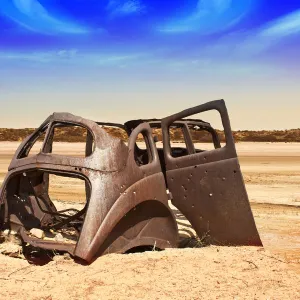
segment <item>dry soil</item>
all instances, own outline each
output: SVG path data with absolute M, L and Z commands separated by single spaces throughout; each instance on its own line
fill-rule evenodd
M 121 255 L 111 254 L 100 258 L 89 266 L 82 266 L 67 257 L 59 256 L 45 266 L 30 265 L 27 261 L 0 254 L 0 299 L 149 299 L 300 299 L 300 144 L 294 143 L 238 143 L 237 148 L 244 177 L 256 223 L 264 245 L 264 249 L 252 247 L 216 247 L 173 249 L 159 252 L 153 251 L 142 253 Z M 75 182 L 67 182 L 68 192 L 64 191 L 66 182 L 55 181 L 53 192 L 57 205 L 65 206 L 82 192 Z M 0 142 L 0 182 L 4 177 L 10 160 L 19 143 L 15 142 Z M 60 143 L 59 148 L 64 154 L 71 150 L 74 155 L 80 150 L 81 144 Z M 182 237 L 188 231 L 191 236 L 195 233 L 190 230 L 188 222 L 177 212 Z

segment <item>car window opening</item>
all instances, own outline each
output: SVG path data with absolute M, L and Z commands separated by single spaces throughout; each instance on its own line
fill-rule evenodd
M 21 222 L 30 235 L 30 229 L 36 228 L 43 230 L 46 236 L 45 239 L 59 242 L 70 243 L 76 243 L 80 235 L 86 213 L 91 191 L 88 183 L 86 179 L 80 178 L 75 174 L 58 174 L 52 173 L 42 170 L 31 171 L 25 172 L 12 179 L 11 187 L 8 194 L 9 212 L 13 216 L 12 221 L 16 226 Z M 15 184 L 13 189 L 12 183 Z

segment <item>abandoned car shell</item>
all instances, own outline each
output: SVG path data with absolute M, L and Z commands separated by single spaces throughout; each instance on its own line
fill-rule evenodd
M 23 142 L 18 149 L 9 167 L 9 171 L 1 188 L 1 210 L 3 223 L 9 223 L 9 226 L 20 233 L 23 241 L 44 249 L 55 249 L 65 251 L 88 262 L 105 253 L 112 252 L 124 252 L 131 248 L 143 245 L 155 245 L 159 248 L 176 247 L 178 238 L 178 231 L 175 219 L 168 205 L 168 199 L 157 153 L 149 125 L 143 123 L 135 129 L 130 138 L 128 147 L 120 140 L 111 136 L 94 122 L 77 117 L 67 113 L 55 113 L 44 122 L 41 127 Z M 46 240 L 42 240 L 29 236 L 27 231 L 34 227 L 45 228 L 59 228 L 53 219 L 62 218 L 62 212 L 57 212 L 48 195 L 49 173 L 85 179 L 87 187 L 87 204 L 79 218 L 85 216 L 78 241 L 76 245 Z M 50 153 L 54 127 L 62 124 L 79 125 L 85 127 L 88 131 L 85 158 L 69 157 Z M 151 159 L 149 164 L 140 166 L 136 163 L 134 149 L 137 136 L 141 132 L 148 137 Z M 27 158 L 29 149 L 46 127 L 46 135 L 41 153 Z M 62 225 L 75 219 L 72 215 L 67 218 L 63 216 Z
M 128 145 L 108 133 L 96 123 L 67 113 L 56 113 L 49 117 L 32 135 L 25 139 L 16 152 L 0 191 L 0 229 L 7 227 L 19 232 L 24 242 L 40 248 L 66 251 L 74 256 L 91 263 L 98 256 L 108 253 L 122 253 L 134 247 L 153 245 L 161 249 L 178 246 L 178 229 L 174 215 L 168 204 L 167 188 L 169 189 L 172 202 L 188 219 L 200 237 L 209 232 L 212 243 L 224 245 L 262 245 L 253 217 L 238 160 L 226 107 L 223 100 L 209 102 L 168 117 L 160 121 L 135 122 L 127 123 Z M 81 211 L 71 210 L 57 211 L 49 196 L 49 173 L 85 180 L 86 192 L 86 205 Z M 71 157 L 52 153 L 54 129 L 61 126 L 80 126 L 87 129 L 85 158 Z M 28 233 L 31 228 L 40 228 L 46 230 L 64 228 L 68 227 L 76 229 L 78 237 L 75 244 L 35 238 Z M 217 110 L 220 114 L 225 133 L 226 145 L 221 147 L 215 131 L 209 124 L 200 120 L 184 119 L 207 110 Z M 210 151 L 203 151 L 195 148 L 188 128 L 193 123 L 212 133 L 215 149 Z M 183 129 L 186 148 L 174 154 L 170 141 L 170 129 L 173 125 Z M 152 133 L 152 126 L 161 126 L 163 139 L 163 148 L 157 149 Z M 28 156 L 31 147 L 40 137 L 43 132 L 45 136 L 41 151 L 36 155 Z M 136 144 L 139 134 L 143 134 L 147 149 L 140 149 Z M 120 124 L 121 129 L 127 127 Z

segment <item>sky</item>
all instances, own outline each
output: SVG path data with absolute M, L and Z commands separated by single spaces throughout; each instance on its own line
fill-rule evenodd
M 175 0 L 170 1 L 148 0 L 0 0 L 0 126 L 13 128 L 36 127 L 53 112 L 68 112 L 97 121 L 123 122 L 129 119 L 159 117 L 164 117 L 211 100 L 224 99 L 228 108 L 233 129 L 281 129 L 300 128 L 299 114 L 300 110 L 300 0 Z

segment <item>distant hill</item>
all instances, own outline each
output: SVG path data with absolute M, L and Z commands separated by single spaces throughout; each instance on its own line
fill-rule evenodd
M 277 130 L 247 131 L 249 130 L 241 131 L 234 131 L 233 134 L 236 141 L 260 142 L 300 142 L 300 128 L 296 129 L 284 130 Z
M 300 127 L 299 129 L 281 130 L 260 130 L 262 131 L 245 130 L 233 131 L 234 138 L 236 142 L 300 142 Z M 58 129 L 55 134 L 55 140 L 62 142 L 84 142 L 86 138 L 86 130 L 79 127 L 71 127 L 66 129 Z M 35 130 L 34 128 L 14 129 L 0 128 L 0 141 L 21 141 Z M 194 141 L 209 142 L 211 141 L 210 135 L 204 132 L 194 132 L 192 136 Z M 126 140 L 126 133 L 119 129 L 106 127 L 105 130 L 114 136 Z M 175 129 L 171 129 L 171 136 L 172 140 L 181 141 L 183 136 Z M 157 136 L 158 140 L 162 140 L 161 134 L 161 130 L 154 130 L 154 132 Z M 224 135 L 223 131 L 218 131 L 221 141 L 224 141 Z

